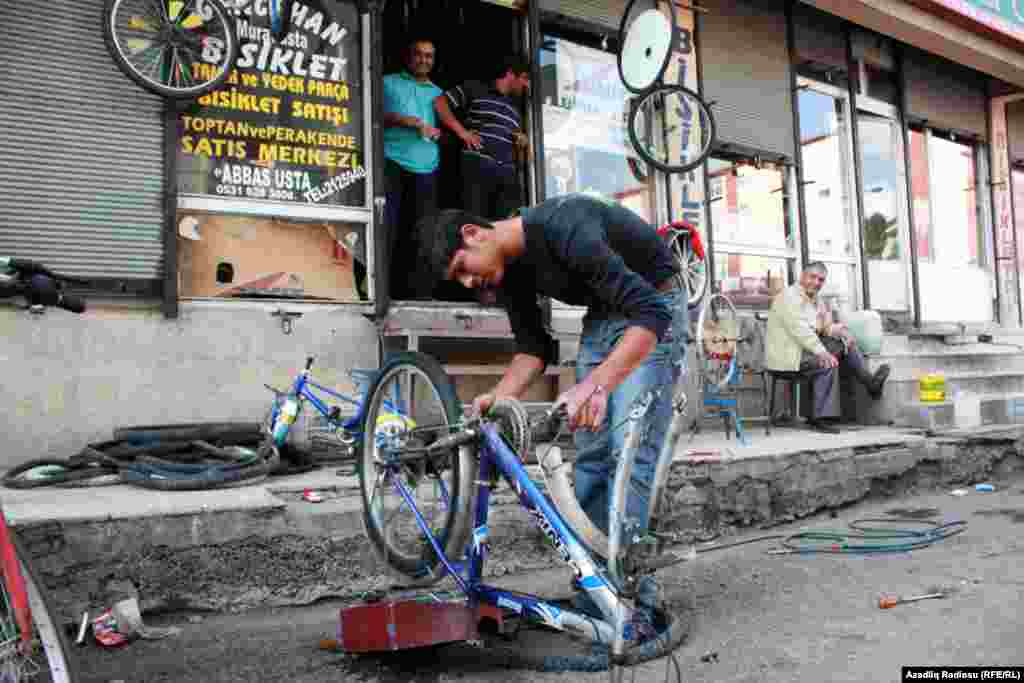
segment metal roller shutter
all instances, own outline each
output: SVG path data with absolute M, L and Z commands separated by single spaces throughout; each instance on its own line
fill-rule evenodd
M 0 3 L 0 83 L 3 90 L 0 124 L 4 139 L 0 177 L 0 254 L 40 260 L 59 272 L 87 277 L 132 280 L 161 278 L 164 270 L 162 240 L 163 202 L 163 101 L 132 84 L 114 65 L 102 40 L 102 0 L 32 0 Z
M 787 31 L 784 2 L 780 0 L 702 0 L 700 5 L 708 11 L 699 13 L 698 37 L 704 100 L 715 103 L 712 109 L 717 125 L 717 135 L 720 141 L 793 158 L 794 146 L 789 56 L 786 40 Z
M 987 139 L 987 98 L 982 77 L 969 70 L 935 56 L 928 55 L 911 48 L 906 48 L 903 60 L 907 92 L 907 113 L 911 120 L 926 120 L 929 126 L 972 134 L 981 139 Z
M 613 29 L 617 32 L 627 4 L 627 0 L 540 0 L 540 11 L 561 15 L 592 24 L 600 25 Z

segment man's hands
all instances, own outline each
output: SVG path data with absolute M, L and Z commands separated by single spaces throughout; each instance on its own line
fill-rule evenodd
M 580 429 L 595 431 L 600 429 L 607 415 L 608 393 L 605 387 L 586 380 L 572 387 L 557 398 L 551 409 L 565 406 L 568 426 L 571 432 Z M 498 399 L 495 393 L 489 392 L 475 397 L 472 405 L 473 415 L 484 416 Z
M 838 367 L 839 363 L 838 359 L 832 354 L 826 351 L 815 355 L 818 362 L 819 367 L 824 368 L 834 368 Z
M 587 379 L 569 389 L 556 399 L 554 407 L 565 405 L 570 432 L 580 429 L 595 431 L 600 429 L 607 414 L 608 393 L 606 388 Z
M 478 396 L 473 400 L 472 409 L 474 415 L 481 416 L 486 414 L 497 399 L 494 393 L 486 393 Z
M 415 123 L 412 127 L 416 128 L 421 136 L 425 139 L 435 141 L 440 138 L 441 132 L 439 128 L 431 126 L 424 121 L 416 117 L 412 117 Z
M 478 150 L 482 149 L 482 140 L 480 134 L 475 131 L 466 129 L 464 134 L 459 137 L 468 148 L 474 150 Z

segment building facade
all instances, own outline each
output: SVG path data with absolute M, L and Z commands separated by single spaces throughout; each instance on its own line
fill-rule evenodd
M 377 366 L 385 349 L 414 346 L 443 357 L 467 394 L 492 382 L 510 348 L 503 313 L 468 301 L 404 302 L 390 300 L 383 205 L 380 81 L 401 67 L 402 44 L 415 34 L 433 39 L 439 52 L 433 78 L 441 88 L 488 77 L 499 57 L 518 50 L 533 56 L 533 89 L 522 105 L 532 151 L 519 167 L 524 204 L 573 190 L 602 194 L 657 222 L 683 217 L 699 226 L 709 247 L 711 283 L 747 311 L 767 308 L 772 293 L 796 277 L 803 262 L 822 259 L 831 267 L 827 293 L 841 310 L 874 309 L 883 315 L 899 367 L 887 414 L 912 399 L 913 372 L 944 368 L 970 382 L 1001 368 L 1003 381 L 978 391 L 1024 391 L 1015 351 L 948 347 L 949 338 L 985 332 L 1010 338 L 1022 325 L 1024 198 L 1024 5 L 1015 0 L 705 0 L 698 11 L 677 7 L 677 36 L 665 81 L 694 88 L 711 104 L 719 132 L 712 157 L 698 171 L 666 177 L 638 161 L 625 132 L 630 96 L 619 80 L 616 59 L 624 0 L 391 0 L 381 3 L 317 0 L 296 1 L 292 35 L 275 44 L 261 28 L 266 6 L 258 0 L 237 20 L 242 49 L 231 78 L 218 92 L 188 103 L 168 103 L 136 87 L 113 66 L 101 32 L 102 0 L 61 4 L 32 0 L 0 8 L 0 53 L 7 101 L 0 115 L 6 161 L 0 173 L 0 254 L 40 260 L 59 271 L 91 279 L 91 313 L 78 319 L 57 310 L 37 318 L 14 308 L 0 309 L 8 376 L 0 395 L 15 425 L 4 437 L 4 463 L 44 454 L 67 455 L 122 424 L 261 418 L 269 400 L 262 383 L 282 384 L 312 354 L 325 381 L 348 387 L 347 368 Z M 459 205 L 457 145 L 442 139 L 441 198 L 445 206 Z M 581 312 L 551 301 L 551 323 L 570 359 Z M 552 376 L 536 395 L 551 397 L 559 380 Z

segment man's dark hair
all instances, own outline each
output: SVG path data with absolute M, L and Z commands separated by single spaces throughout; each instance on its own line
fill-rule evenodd
M 410 54 L 412 50 L 417 43 L 429 43 L 437 50 L 436 43 L 433 38 L 420 34 L 414 34 L 406 41 L 404 49 L 404 55 Z
M 530 63 L 527 57 L 521 53 L 515 53 L 504 57 L 501 61 L 499 67 L 500 70 L 496 77 L 498 80 L 510 72 L 517 76 L 524 73 L 529 74 L 531 69 Z
M 827 277 L 828 275 L 828 269 L 825 263 L 821 261 L 812 261 L 804 265 L 803 272 L 817 272 Z
M 455 253 L 463 244 L 461 233 L 462 226 L 472 224 L 487 229 L 495 229 L 487 219 L 465 211 L 456 209 L 446 209 L 436 215 L 424 217 L 417 224 L 416 231 L 419 241 L 419 255 L 417 277 L 417 286 L 431 292 L 446 276 L 451 260 Z

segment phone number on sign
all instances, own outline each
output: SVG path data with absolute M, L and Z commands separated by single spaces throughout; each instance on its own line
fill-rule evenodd
M 244 197 L 260 199 L 288 200 L 293 201 L 297 198 L 295 192 L 288 190 L 255 186 L 241 186 L 226 184 L 217 184 L 215 190 L 218 195 Z

